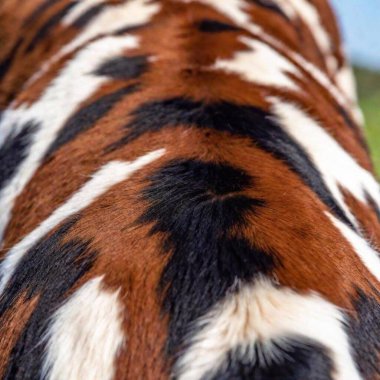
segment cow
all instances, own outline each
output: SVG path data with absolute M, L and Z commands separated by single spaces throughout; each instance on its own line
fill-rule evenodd
M 346 58 L 334 12 L 326 0 L 1 0 L 0 7 L 0 379 L 12 380 L 380 380 L 380 192 L 363 132 L 363 118 L 358 105 L 351 67 Z

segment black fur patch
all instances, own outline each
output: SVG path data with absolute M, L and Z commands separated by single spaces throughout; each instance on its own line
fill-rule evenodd
M 128 34 L 132 34 L 145 28 L 145 27 L 150 24 L 136 24 L 136 25 L 121 27 L 111 34 L 117 36 Z
M 196 25 L 199 31 L 207 33 L 215 33 L 229 31 L 235 31 L 239 30 L 239 28 L 233 25 L 222 22 L 215 20 L 208 19 L 204 19 L 204 20 L 199 21 Z
M 142 224 L 153 223 L 150 234 L 165 233 L 163 248 L 166 254 L 171 254 L 163 272 L 159 290 L 164 296 L 163 308 L 170 318 L 167 348 L 168 354 L 174 354 L 182 344 L 192 322 L 204 314 L 231 289 L 237 279 L 250 281 L 258 274 L 271 272 L 275 265 L 275 258 L 271 251 L 265 252 L 253 246 L 242 236 L 234 236 L 231 231 L 232 227 L 242 227 L 246 222 L 247 215 L 257 213 L 266 204 L 263 200 L 250 198 L 238 192 L 254 185 L 254 179 L 250 178 L 243 170 L 221 163 L 204 162 L 196 160 L 179 160 L 170 163 L 153 174 L 149 179 L 151 183 L 143 192 L 144 197 L 151 204 L 138 221 Z
M 281 7 L 271 0 L 248 0 L 251 2 L 257 5 L 267 9 L 275 13 L 276 13 L 288 21 L 290 21 L 288 17 Z
M 362 374 L 365 379 L 371 379 L 380 376 L 380 304 L 373 298 L 358 289 L 357 297 L 354 304 L 357 314 L 357 318 L 351 317 L 348 330 L 354 351 L 355 360 Z
M 26 48 L 26 52 L 28 53 L 32 51 L 40 41 L 44 39 L 44 37 L 48 35 L 53 28 L 60 23 L 60 22 L 73 7 L 77 5 L 77 1 L 69 3 L 62 9 L 53 15 L 50 19 L 45 22 L 37 32 Z
M 75 220 L 71 220 L 50 236 L 43 239 L 27 252 L 17 267 L 0 300 L 0 321 L 5 312 L 11 308 L 20 297 L 24 296 L 28 301 L 38 297 L 37 304 L 28 321 L 12 350 L 3 380 L 32 380 L 41 378 L 41 371 L 43 363 L 46 341 L 43 339 L 46 335 L 49 325 L 49 321 L 53 314 L 65 299 L 67 292 L 89 271 L 93 264 L 97 254 L 89 248 L 89 242 L 80 240 L 62 241 L 65 236 L 75 223 Z
M 364 190 L 365 195 L 368 205 L 372 208 L 376 215 L 380 223 L 380 210 L 377 204 L 373 198 Z
M 316 343 L 299 338 L 301 339 L 297 339 L 287 340 L 288 345 L 285 349 L 275 344 L 275 348 L 279 353 L 277 357 L 281 355 L 282 360 L 277 362 L 264 363 L 260 363 L 258 351 L 259 347 L 255 346 L 257 361 L 250 360 L 248 354 L 243 359 L 239 350 L 229 353 L 224 366 L 217 373 L 203 377 L 202 380 L 303 380 L 333 380 L 333 364 L 326 350 Z
M 180 125 L 202 128 L 208 128 L 250 138 L 254 144 L 288 165 L 290 169 L 297 173 L 307 186 L 309 186 L 338 218 L 354 229 L 353 226 L 324 183 L 321 175 L 304 150 L 273 120 L 272 115 L 257 107 L 240 105 L 223 101 L 209 104 L 184 98 L 174 98 L 143 104 L 132 113 L 133 119 L 126 127 L 126 135 L 120 140 L 109 146 L 107 151 L 116 149 L 132 141 L 147 132 L 160 130 L 164 128 Z
M 54 142 L 50 147 L 45 156 L 45 159 L 49 158 L 55 151 L 68 142 L 76 138 L 79 134 L 84 132 L 94 126 L 96 122 L 107 114 L 113 107 L 113 106 L 125 96 L 134 92 L 137 88 L 137 86 L 127 86 L 129 87 L 119 89 L 112 93 L 103 96 L 99 99 L 88 105 L 79 109 L 66 123 L 61 129 L 59 134 Z
M 73 23 L 73 26 L 78 28 L 82 28 L 84 27 L 99 14 L 102 10 L 106 8 L 106 4 L 101 3 L 94 6 L 89 9 L 83 14 L 78 17 Z
M 9 53 L 4 58 L 0 63 L 0 80 L 3 79 L 8 72 L 19 49 L 23 41 L 23 37 L 19 37 L 15 44 Z
M 124 80 L 133 79 L 140 77 L 146 70 L 148 65 L 146 56 L 120 56 L 109 60 L 102 64 L 95 72 L 96 75 L 110 77 L 116 79 L 120 79 Z
M 32 121 L 23 126 L 20 130 L 19 133 L 14 136 L 8 136 L 5 140 L 3 144 L 0 148 L 0 190 L 5 186 L 15 173 L 18 167 L 23 160 L 27 155 L 29 150 L 29 146 L 33 135 L 36 131 L 38 127 L 38 125 Z

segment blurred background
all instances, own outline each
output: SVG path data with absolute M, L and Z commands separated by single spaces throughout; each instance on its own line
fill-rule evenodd
M 380 35 L 380 0 L 331 0 L 334 6 L 338 17 L 345 42 L 347 52 L 355 69 L 357 81 L 360 103 L 366 119 L 366 131 L 372 154 L 373 159 L 377 169 L 378 174 L 380 174 L 380 45 L 379 41 Z

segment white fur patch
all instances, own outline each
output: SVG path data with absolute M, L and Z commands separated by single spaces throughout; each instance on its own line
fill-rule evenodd
M 84 46 L 92 40 L 96 38 L 108 36 L 120 29 L 134 26 L 146 23 L 158 12 L 160 8 L 159 4 L 150 2 L 149 0 L 135 0 L 133 1 L 127 1 L 122 4 L 114 5 L 109 5 L 100 12 L 83 30 L 79 35 L 67 44 L 54 56 L 42 65 L 39 71 L 34 74 L 26 84 L 25 87 L 28 87 L 41 77 L 52 65 L 64 56 L 73 52 L 80 47 Z M 81 0 L 71 10 L 62 21 L 65 26 L 69 25 L 73 23 L 87 11 L 92 7 L 105 1 L 95 0 Z
M 352 222 L 356 225 L 356 220 L 350 211 L 338 186 L 340 186 L 346 189 L 355 197 L 359 200 L 365 203 L 367 202 L 365 191 L 380 205 L 380 189 L 379 185 L 371 173 L 367 171 L 363 168 L 340 146 L 335 139 L 331 136 L 313 119 L 305 112 L 295 105 L 276 98 L 269 98 L 273 105 L 272 111 L 282 128 L 300 144 L 307 153 L 321 174 L 325 183 L 338 203 Z
M 357 96 L 356 85 L 353 73 L 351 67 L 345 65 L 338 71 L 335 78 L 338 86 L 341 90 L 347 97 L 349 99 L 354 102 L 358 101 L 357 100 Z
M 76 21 L 88 11 L 92 8 L 98 5 L 105 3 L 105 1 L 103 0 L 82 0 L 76 4 L 64 18 L 63 20 L 63 24 L 68 25 L 72 24 Z
M 326 213 L 329 218 L 334 225 L 341 233 L 345 239 L 349 242 L 368 270 L 371 273 L 375 276 L 378 281 L 380 281 L 380 262 L 379 253 L 374 250 L 366 241 L 347 226 L 335 217 L 329 213 Z
M 6 255 L 0 266 L 0 294 L 1 294 L 16 268 L 22 258 L 30 248 L 67 218 L 86 208 L 100 196 L 105 193 L 113 186 L 127 179 L 137 171 L 160 157 L 164 154 L 165 150 L 161 149 L 149 153 L 136 159 L 134 162 L 124 162 L 114 161 L 110 162 L 97 171 L 93 176 L 79 191 L 75 193 L 62 205 L 57 209 L 34 230 L 13 247 Z
M 4 112 L 0 124 L 0 134 L 8 135 L 11 128 L 17 131 L 30 121 L 37 123 L 39 127 L 33 136 L 30 146 L 29 153 L 19 166 L 14 176 L 0 193 L 0 241 L 9 219 L 14 200 L 22 191 L 37 169 L 46 152 L 54 141 L 61 128 L 74 111 L 104 83 L 109 79 L 93 74 L 96 68 L 107 59 L 119 54 L 125 50 L 136 47 L 138 43 L 136 38 L 129 36 L 125 37 L 108 37 L 94 42 L 81 51 L 68 63 L 38 101 L 28 107 L 22 106 L 16 109 L 11 108 Z
M 296 13 L 294 8 L 290 2 L 286 0 L 275 0 L 276 5 L 286 14 L 289 19 L 293 19 L 296 17 Z
M 252 51 L 245 51 L 237 52 L 232 59 L 217 60 L 213 68 L 216 69 L 221 69 L 227 72 L 237 73 L 247 80 L 260 85 L 271 86 L 285 88 L 292 90 L 298 90 L 299 88 L 291 78 L 286 74 L 290 73 L 296 76 L 300 76 L 298 69 L 290 61 L 266 44 L 260 41 L 245 37 L 238 38 L 249 47 Z
M 57 310 L 52 319 L 47 337 L 47 346 L 42 378 L 48 380 L 112 380 L 115 372 L 114 366 L 118 351 L 124 342 L 124 336 L 122 326 L 122 308 L 118 300 L 118 292 L 112 292 L 102 289 L 102 278 L 98 277 L 89 281 L 77 291 Z
M 277 49 L 280 51 L 285 49 L 295 62 L 298 65 L 308 72 L 317 83 L 331 93 L 334 98 L 353 118 L 358 125 L 363 125 L 363 117 L 361 112 L 356 103 L 347 102 L 346 94 L 331 81 L 329 77 L 313 64 L 305 60 L 301 55 L 286 48 L 281 42 L 265 32 L 251 20 L 248 13 L 246 12 L 247 4 L 241 0 L 222 1 L 218 0 L 178 0 L 184 2 L 190 2 L 195 1 L 203 3 L 212 7 L 232 20 L 238 26 L 254 34 L 265 43 L 275 47 L 275 49 L 267 47 L 272 50 L 277 57 L 281 55 L 274 50 Z M 313 5 L 307 5 L 305 0 L 297 0 L 297 5 L 293 5 L 293 1 L 283 0 L 278 0 L 277 3 L 289 17 L 294 18 L 297 10 L 303 14 L 302 4 L 306 4 L 307 12 L 306 10 L 307 17 L 316 21 L 317 17 L 319 23 L 319 16 Z M 328 42 L 329 37 L 324 31 L 322 25 L 320 31 L 322 34 L 321 41 L 322 45 L 328 46 L 332 42 Z M 330 62 L 328 66 L 336 66 L 335 58 L 327 53 L 326 60 Z M 237 53 L 238 60 L 234 66 L 240 66 L 241 56 Z M 277 60 L 273 61 L 268 61 L 266 65 L 277 65 Z M 243 75 L 247 75 L 250 70 L 245 70 Z M 286 61 L 286 57 L 281 59 Z M 293 63 L 289 62 L 290 66 Z
M 361 380 L 350 353 L 350 348 L 348 340 L 343 328 L 344 318 L 338 308 L 315 294 L 303 295 L 298 294 L 287 288 L 276 288 L 268 280 L 262 279 L 251 285 L 245 285 L 235 294 L 229 295 L 206 316 L 199 321 L 200 330 L 189 342 L 190 346 L 176 364 L 175 370 L 179 380 L 201 380 L 206 373 L 209 377 L 216 372 L 226 361 L 228 352 L 240 347 L 242 354 L 248 352 L 244 360 L 252 362 L 256 361 L 254 346 L 256 342 L 260 342 L 263 347 L 261 358 L 265 363 L 276 362 L 282 359 L 283 353 L 273 343 L 286 345 L 286 337 L 297 336 L 312 340 L 326 347 L 329 351 L 336 370 L 333 376 L 334 380 Z
M 225 16 L 231 19 L 239 25 L 246 24 L 246 25 L 250 23 L 249 15 L 244 11 L 248 4 L 243 0 L 231 0 L 227 1 L 209 0 L 197 0 L 197 2 L 202 3 L 211 7 L 212 7 Z M 194 0 L 181 0 L 182 2 L 189 3 L 194 2 Z
M 358 105 L 357 87 L 354 75 L 352 69 L 349 65 L 345 65 L 338 70 L 335 76 L 335 79 L 338 87 L 348 100 L 349 101 L 348 108 L 352 116 L 355 121 L 359 126 L 364 127 L 365 121 L 362 111 Z
M 246 11 L 249 5 L 242 0 L 231 0 L 227 1 L 215 0 L 177 0 L 188 3 L 196 1 L 208 5 L 212 7 L 232 20 L 238 26 L 252 33 L 265 43 L 274 46 L 275 50 L 281 51 L 285 49 L 295 62 L 299 66 L 309 73 L 315 81 L 329 92 L 334 98 L 354 119 L 358 125 L 363 125 L 363 118 L 359 108 L 356 104 L 348 104 L 346 96 L 341 91 L 330 79 L 329 77 L 313 64 L 307 61 L 299 54 L 286 48 L 281 42 L 264 31 L 250 19 L 249 15 Z M 284 0 L 280 0 L 276 3 L 292 18 L 296 17 L 296 9 L 301 10 L 301 5 L 295 7 L 292 1 Z M 296 0 L 304 3 L 306 0 Z M 275 63 L 269 62 L 268 66 Z M 317 12 L 316 16 L 320 17 Z
M 127 1 L 121 4 L 107 7 L 86 26 L 82 33 L 66 46 L 60 54 L 60 56 L 72 51 L 95 37 L 112 33 L 122 28 L 134 26 L 147 23 L 160 9 L 160 5 L 149 0 L 135 0 L 131 1 Z M 71 24 L 87 10 L 91 6 L 96 4 L 97 2 L 86 0 L 78 3 L 66 17 L 62 22 L 66 24 Z
M 198 2 L 212 7 L 220 13 L 229 18 L 238 25 L 248 30 L 252 33 L 261 33 L 262 29 L 257 25 L 253 24 L 250 19 L 249 15 L 246 11 L 246 8 L 249 6 L 245 0 L 230 0 L 226 1 L 222 0 L 195 0 Z M 179 0 L 186 3 L 194 2 L 194 0 Z
M 331 60 L 331 43 L 329 36 L 320 21 L 320 17 L 315 7 L 306 0 L 275 0 L 277 4 L 290 18 L 294 18 L 297 14 L 308 26 L 315 38 L 319 46 L 331 63 L 331 69 L 336 69 L 336 59 L 333 63 Z M 196 0 L 210 6 L 234 21 L 238 25 L 248 30 L 252 33 L 263 34 L 263 30 L 252 22 L 247 12 L 248 4 L 243 0 L 230 0 L 226 1 L 216 0 Z M 184 2 L 192 2 L 195 0 L 181 0 Z
M 292 52 L 290 54 L 297 64 L 299 65 L 314 78 L 314 80 L 327 90 L 339 104 L 343 107 L 359 126 L 363 126 L 363 117 L 361 112 L 357 104 L 352 102 L 348 100 L 345 93 L 332 82 L 327 76 L 327 75 L 314 65 L 307 61 L 300 55 L 296 53 Z
M 332 56 L 331 51 L 331 41 L 329 36 L 327 32 L 321 22 L 319 14 L 316 8 L 311 3 L 306 0 L 275 0 L 278 5 L 285 9 L 285 7 L 292 7 L 294 11 L 303 21 L 308 27 L 315 39 L 319 47 L 324 54 L 326 58 L 326 62 L 331 72 L 335 72 L 337 67 L 337 63 L 336 59 Z

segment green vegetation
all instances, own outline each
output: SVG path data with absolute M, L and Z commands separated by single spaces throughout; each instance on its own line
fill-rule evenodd
M 378 173 L 380 174 L 380 72 L 375 72 L 360 68 L 356 68 L 355 73 L 357 80 L 360 104 L 364 113 L 366 121 L 366 132 L 375 165 Z

